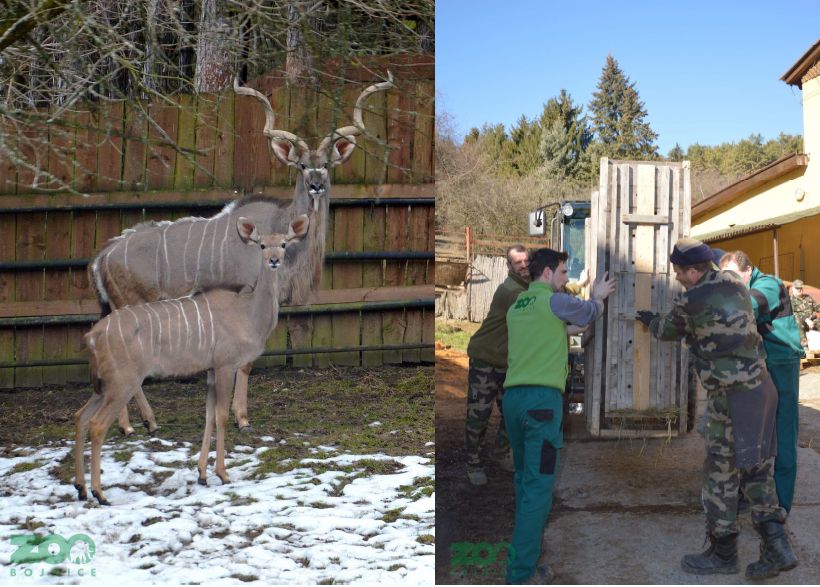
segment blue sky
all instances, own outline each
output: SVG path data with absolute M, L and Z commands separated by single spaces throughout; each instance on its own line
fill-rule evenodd
M 781 133 L 802 134 L 801 91 L 780 81 L 780 77 L 820 38 L 820 2 L 816 0 L 795 0 L 784 2 L 700 0 L 683 2 L 507 0 L 436 0 L 436 63 L 437 113 L 448 112 L 459 136 L 486 123 L 503 123 L 508 130 L 523 115 L 530 119 L 540 114 L 543 105 L 564 87 L 586 112 L 608 54 L 613 54 L 623 72 L 633 81 L 646 108 L 650 125 L 659 135 L 657 143 L 663 156 L 678 142 L 684 150 L 691 144 L 715 145 L 724 142 L 735 142 L 757 132 L 767 140 Z

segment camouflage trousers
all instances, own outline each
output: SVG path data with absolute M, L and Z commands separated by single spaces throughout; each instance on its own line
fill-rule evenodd
M 752 520 L 755 525 L 768 521 L 785 521 L 785 511 L 779 505 L 773 475 L 775 456 L 770 457 L 747 469 L 736 468 L 733 428 L 726 393 L 710 392 L 707 402 L 705 431 L 706 451 L 702 492 L 702 500 L 707 520 L 707 530 L 716 537 L 739 533 L 737 510 L 739 494 L 743 493 L 750 505 Z
M 506 370 L 497 368 L 478 360 L 471 359 L 469 363 L 468 378 L 465 448 L 468 466 L 481 467 L 480 450 L 495 403 L 501 416 L 492 451 L 492 457 L 503 457 L 510 451 L 510 445 L 503 419 L 502 402 L 504 391 L 503 385 L 506 375 Z

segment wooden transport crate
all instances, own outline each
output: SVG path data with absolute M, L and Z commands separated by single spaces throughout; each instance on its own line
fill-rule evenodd
M 686 430 L 688 403 L 687 351 L 680 342 L 662 342 L 652 337 L 647 328 L 634 319 L 638 310 L 670 311 L 673 297 L 681 291 L 668 255 L 676 241 L 690 232 L 690 163 L 623 161 L 601 158 L 599 191 L 593 192 L 587 255 L 592 275 L 600 276 L 606 271 L 617 278 L 617 289 L 607 302 L 605 312 L 584 337 L 585 357 L 585 408 L 588 429 L 593 436 L 640 437 L 675 434 Z

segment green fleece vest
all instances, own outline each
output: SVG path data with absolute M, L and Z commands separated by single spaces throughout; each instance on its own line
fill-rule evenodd
M 470 339 L 467 349 L 467 353 L 470 359 L 482 361 L 498 369 L 507 369 L 508 340 L 506 318 L 507 311 L 514 303 L 518 295 L 527 290 L 528 282 L 510 270 L 507 278 L 497 289 L 493 296 L 488 313 L 480 328 Z
M 559 389 L 563 394 L 568 373 L 568 347 L 565 323 L 553 314 L 550 305 L 550 299 L 554 293 L 549 285 L 542 282 L 532 282 L 526 292 L 521 293 L 507 313 L 508 341 L 508 368 L 504 385 L 505 389 L 516 386 L 545 386 Z

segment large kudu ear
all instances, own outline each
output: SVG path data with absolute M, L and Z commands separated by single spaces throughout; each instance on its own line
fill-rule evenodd
M 342 164 L 348 160 L 352 155 L 356 146 L 356 141 L 354 136 L 346 136 L 335 141 L 330 156 L 330 165 L 334 166 Z
M 240 217 L 237 221 L 237 229 L 240 237 L 244 243 L 252 242 L 256 243 L 260 242 L 260 236 L 254 223 L 250 220 L 244 217 Z
M 234 78 L 234 90 L 238 95 L 251 96 L 260 102 L 264 109 L 266 120 L 262 133 L 269 138 L 272 151 L 278 160 L 285 165 L 296 166 L 302 154 L 309 151 L 307 144 L 295 134 L 275 128 L 275 114 L 268 98 L 257 90 L 246 87 L 240 87 L 238 78 Z
M 272 139 L 270 141 L 271 149 L 278 160 L 282 163 L 289 166 L 295 167 L 300 159 L 302 154 L 298 144 L 285 139 Z
M 309 228 L 310 222 L 309 216 L 305 214 L 302 214 L 292 221 L 289 228 L 287 236 L 288 241 L 303 239 L 307 233 Z

